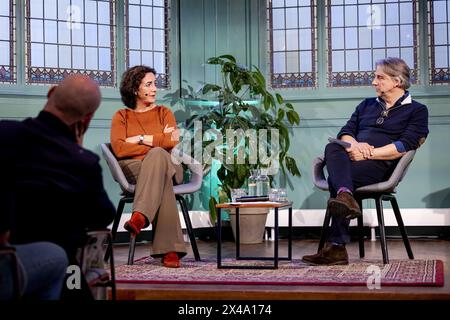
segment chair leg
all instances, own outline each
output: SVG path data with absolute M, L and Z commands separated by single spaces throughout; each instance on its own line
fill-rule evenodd
M 200 257 L 195 237 L 191 222 L 188 211 L 187 205 L 185 200 L 183 196 L 179 195 L 176 195 L 177 200 L 179 201 L 185 222 L 187 230 L 190 240 L 194 256 L 196 261 L 200 261 Z
M 365 254 L 364 245 L 364 221 L 362 204 L 362 200 L 358 199 L 358 203 L 360 208 L 361 208 L 361 217 L 360 215 L 357 219 L 358 225 L 358 233 L 359 251 L 359 256 L 360 258 L 364 258 Z
M 110 278 L 111 294 L 111 300 L 115 301 L 116 299 L 116 287 L 115 276 L 115 272 L 114 259 L 113 252 L 111 249 L 110 258 Z M 108 237 L 108 243 L 110 244 L 112 243 L 112 239 L 110 235 Z
M 359 245 L 359 252 L 360 258 L 364 258 L 365 254 L 364 241 L 364 230 L 363 213 L 361 216 L 357 218 L 358 229 Z M 357 200 L 360 207 L 362 214 L 363 212 L 362 201 L 363 200 L 359 199 Z
M 410 244 L 406 231 L 401 215 L 399 207 L 396 199 L 394 195 L 390 200 L 396 219 L 402 236 L 403 240 L 409 259 L 414 259 L 414 257 Z
M 117 232 L 118 226 L 120 222 L 121 217 L 123 212 L 126 201 L 123 197 L 119 202 L 115 218 L 113 224 L 112 231 L 111 229 L 112 238 L 114 241 Z
M 319 253 L 323 248 L 325 243 L 327 233 L 331 218 L 331 215 L 327 208 L 325 215 L 323 224 L 321 232 L 320 240 L 318 250 Z
M 382 202 L 382 198 L 383 197 L 379 196 L 375 198 L 377 215 L 379 228 L 380 232 L 380 238 L 382 253 L 383 258 L 383 262 L 384 264 L 388 264 L 389 262 L 387 246 L 385 232 L 384 218 Z
M 113 240 L 115 239 L 119 223 L 120 223 L 121 218 L 124 208 L 126 201 L 123 197 L 119 202 L 115 217 L 113 222 L 113 226 L 111 231 L 112 239 Z M 107 262 L 109 258 L 112 253 L 112 241 L 108 242 L 108 247 L 105 254 L 104 261 Z
M 128 259 L 128 265 L 133 265 L 134 263 L 135 246 L 136 242 L 136 236 L 131 236 L 131 233 L 130 236 L 130 243 Z

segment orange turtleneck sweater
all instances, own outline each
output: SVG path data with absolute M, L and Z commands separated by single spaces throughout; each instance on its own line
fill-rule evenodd
M 147 153 L 152 147 L 148 146 L 125 142 L 126 137 L 141 135 L 153 135 L 153 147 L 160 147 L 165 149 L 170 152 L 173 147 L 179 142 L 171 139 L 172 133 L 163 133 L 165 126 L 177 128 L 175 118 L 171 110 L 164 106 L 157 106 L 150 110 L 143 112 L 135 112 L 130 109 L 122 109 L 117 111 L 114 115 L 112 119 L 110 139 L 113 151 L 118 159 L 143 159 Z

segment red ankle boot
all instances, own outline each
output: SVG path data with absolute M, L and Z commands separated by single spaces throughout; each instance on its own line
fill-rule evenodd
M 124 228 L 132 234 L 132 236 L 136 236 L 140 233 L 141 229 L 147 226 L 148 225 L 147 218 L 141 213 L 137 211 L 134 211 L 132 215 L 131 219 L 129 220 L 125 223 Z
M 177 253 L 175 252 L 170 252 L 166 254 L 165 255 L 162 260 L 163 264 L 165 267 L 174 268 L 179 268 L 180 266 L 180 260 Z

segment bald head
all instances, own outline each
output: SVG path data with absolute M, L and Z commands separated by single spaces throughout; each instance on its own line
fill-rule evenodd
M 44 109 L 45 110 L 54 114 L 67 124 L 70 125 L 94 113 L 100 104 L 101 98 L 100 90 L 98 84 L 90 78 L 88 76 L 76 74 L 67 77 L 56 87 L 51 88 L 48 95 L 48 101 Z

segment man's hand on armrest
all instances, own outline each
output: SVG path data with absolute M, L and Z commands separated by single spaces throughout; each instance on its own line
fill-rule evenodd
M 344 135 L 339 138 L 342 140 L 350 143 L 351 147 L 346 149 L 347 153 L 348 151 L 349 156 L 352 161 L 359 161 L 364 160 L 369 158 L 371 154 L 374 149 L 374 147 L 364 142 L 359 142 L 349 135 Z
M 392 160 L 400 158 L 404 153 L 402 153 L 398 152 L 396 147 L 393 143 L 384 146 L 382 147 L 372 149 L 372 153 L 368 159 L 375 160 Z

